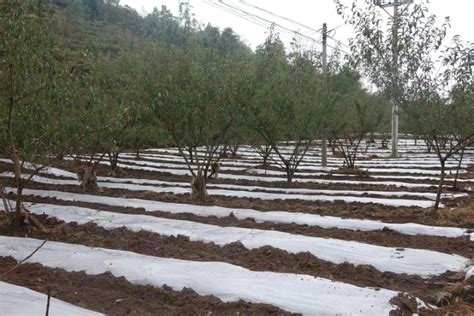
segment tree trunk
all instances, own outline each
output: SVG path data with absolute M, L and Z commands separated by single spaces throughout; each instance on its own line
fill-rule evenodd
M 15 179 L 17 190 L 16 200 L 15 215 L 15 224 L 16 228 L 19 228 L 22 222 L 21 208 L 22 198 L 22 173 L 20 159 L 17 152 L 16 153 L 16 148 L 12 146 L 12 160 L 14 165 L 14 169 Z
M 208 195 L 206 185 L 206 179 L 204 175 L 203 175 L 201 171 L 199 171 L 197 175 L 198 176 L 193 176 L 191 183 L 192 191 L 192 197 L 197 200 L 202 201 L 206 199 Z
M 349 169 L 353 169 L 353 165 L 351 162 L 349 150 L 348 148 L 343 148 L 345 147 L 341 144 L 340 143 L 339 149 L 341 152 L 344 159 L 344 163 L 345 167 Z
M 218 178 L 218 174 L 220 169 L 219 161 L 215 160 L 212 160 L 210 164 L 211 172 L 207 177 L 207 179 L 211 179 L 213 176 L 216 180 Z M 209 174 L 208 173 L 208 166 L 206 166 L 206 170 L 205 175 Z
M 5 213 L 7 213 L 11 211 L 11 209 L 7 200 L 7 194 L 4 187 L 0 185 L 0 195 L 2 199 L 4 210 L 5 208 Z
M 187 150 L 188 150 L 189 155 L 190 159 L 190 163 L 193 163 L 194 162 L 193 155 L 193 148 L 192 146 L 188 146 Z
M 456 190 L 457 190 L 457 186 L 459 173 L 461 166 L 464 155 L 465 149 L 464 147 L 461 152 L 461 153 L 458 165 L 456 171 L 455 179 L 454 180 L 453 189 Z
M 444 159 L 440 161 L 441 165 L 441 172 L 440 179 L 437 192 L 435 205 L 434 206 L 434 211 L 435 213 L 438 211 L 440 203 L 442 191 L 444 183 L 445 175 L 445 161 Z
M 120 153 L 108 153 L 110 165 L 111 170 L 109 173 L 110 176 L 115 177 L 120 172 L 120 168 L 118 166 L 118 161 Z
M 232 158 L 236 158 L 237 156 L 237 152 L 239 147 L 238 143 L 237 145 L 233 145 L 231 149 Z
M 109 153 L 108 155 L 109 157 L 110 167 L 112 171 L 115 171 L 117 169 L 119 154 L 117 153 Z
M 140 146 L 137 145 L 135 149 L 136 159 L 140 159 Z
M 348 165 L 350 169 L 355 169 L 355 159 L 349 158 L 349 163 Z
M 272 150 L 271 146 L 267 145 L 263 146 L 259 145 L 257 145 L 254 147 L 255 149 L 262 159 L 262 163 L 264 167 L 267 167 L 268 165 L 268 160 Z
M 87 192 L 96 192 L 100 191 L 100 189 L 97 183 L 97 178 L 96 173 L 94 167 L 90 166 L 86 166 L 82 165 L 83 166 L 78 166 L 76 169 L 76 173 L 81 184 L 81 187 Z
M 19 187 L 17 187 L 16 202 L 15 209 L 15 227 L 18 228 L 20 227 L 23 221 L 22 214 L 22 190 L 23 190 L 21 186 Z
M 432 146 L 430 142 L 425 140 L 425 143 L 427 147 L 427 152 L 430 153 L 431 153 Z
M 271 146 L 266 146 L 264 150 L 262 156 L 261 154 L 263 161 L 263 166 L 268 167 L 269 165 L 268 160 L 271 154 L 272 150 Z
M 289 165 L 287 165 L 285 166 L 286 170 L 287 182 L 290 183 L 292 183 L 293 178 L 294 174 L 294 169 L 293 171 Z
M 227 154 L 228 149 L 228 145 L 226 143 L 223 147 L 223 148 L 220 153 L 220 158 L 227 158 L 228 156 L 228 152 Z

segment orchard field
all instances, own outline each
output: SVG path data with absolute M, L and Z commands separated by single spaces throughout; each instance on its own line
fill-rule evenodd
M 267 25 L 264 43 L 253 47 L 232 30 L 198 22 L 188 1 L 180 1 L 178 16 L 163 6 L 145 15 L 114 0 L 13 0 L 0 3 L 0 315 L 470 315 L 474 315 L 474 81 L 473 73 L 474 45 L 458 36 L 448 38 L 449 20 L 440 23 L 423 0 L 387 18 L 374 0 L 356 1 L 349 7 L 336 0 L 331 5 L 345 24 L 353 29 L 348 45 L 334 39 L 334 29 L 313 30 L 325 41 L 323 52 L 307 46 L 295 30 L 290 41 L 279 23 Z M 228 0 L 205 1 L 222 9 L 232 7 Z
M 80 188 L 71 161 L 65 160 L 40 172 L 23 191 L 25 208 L 36 216 L 43 229 L 26 232 L 2 232 L 0 251 L 2 272 L 7 271 L 48 240 L 32 257 L 5 277 L 5 282 L 43 292 L 50 287 L 56 298 L 97 312 L 119 314 L 125 311 L 144 314 L 159 310 L 171 313 L 202 313 L 206 311 L 228 314 L 238 312 L 264 314 L 302 313 L 310 315 L 328 313 L 386 314 L 392 311 L 442 314 L 444 309 L 461 314 L 472 312 L 472 289 L 474 235 L 471 199 L 472 194 L 474 149 L 467 148 L 462 164 L 454 160 L 447 162 L 446 185 L 437 216 L 432 213 L 440 171 L 436 156 L 427 153 L 425 145 L 415 145 L 412 139 L 400 139 L 401 158 L 387 159 L 390 150 L 380 148 L 380 139 L 376 140 L 361 152 L 358 162 L 360 173 L 347 174 L 340 157 L 329 155 L 328 167 L 320 167 L 320 147 L 311 147 L 292 183 L 286 181 L 285 174 L 271 163 L 263 169 L 262 159 L 252 147 L 240 145 L 234 157 L 222 158 L 218 177 L 208 180 L 208 199 L 197 204 L 191 195 L 189 170 L 175 148 L 148 149 L 137 158 L 133 152 L 119 155 L 120 172 L 112 178 L 106 162 L 97 168 L 100 193 L 87 194 Z M 14 204 L 15 184 L 9 161 L 3 158 L 1 178 L 9 199 Z M 459 166 L 458 190 L 452 190 L 454 176 Z M 292 144 L 281 148 L 286 155 Z M 31 172 L 26 164 L 25 177 Z M 269 161 L 276 159 L 271 153 Z

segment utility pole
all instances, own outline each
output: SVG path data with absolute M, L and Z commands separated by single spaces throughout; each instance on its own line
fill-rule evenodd
M 399 120 L 398 113 L 398 106 L 396 100 L 392 97 L 391 104 L 392 102 L 392 120 L 391 125 L 392 135 L 391 158 L 398 158 L 398 139 L 399 125 L 398 118 Z M 394 4 L 393 9 L 394 7 L 393 20 L 394 18 L 393 27 L 393 39 L 392 50 L 394 70 L 398 73 L 398 12 L 398 7 L 399 3 L 398 0 L 394 0 Z M 399 76 L 393 76 L 396 78 Z
M 326 80 L 327 72 L 327 24 L 323 22 L 322 33 L 322 60 L 323 80 L 327 81 Z M 321 163 L 323 167 L 327 167 L 327 137 L 324 131 L 322 139 L 321 156 Z
M 391 1 L 383 0 L 374 0 L 374 4 L 382 8 L 393 6 L 394 9 L 393 14 L 392 47 L 392 51 L 394 70 L 398 73 L 398 28 L 399 14 L 398 7 L 402 5 L 407 5 L 413 2 L 413 0 L 395 0 Z M 392 82 L 392 94 L 390 102 L 391 104 L 392 117 L 391 124 L 391 158 L 396 158 L 399 156 L 398 151 L 399 127 L 399 118 L 398 114 L 399 110 L 398 105 L 393 92 L 398 93 L 395 88 L 395 86 L 399 84 L 398 82 Z M 394 75 L 395 80 L 397 80 L 398 76 Z

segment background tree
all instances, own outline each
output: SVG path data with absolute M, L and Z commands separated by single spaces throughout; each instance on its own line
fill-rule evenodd
M 278 167 L 285 171 L 287 180 L 291 182 L 298 167 L 310 147 L 318 129 L 321 118 L 318 108 L 318 87 L 316 77 L 315 63 L 310 52 L 303 52 L 296 50 L 287 57 L 283 44 L 275 33 L 270 29 L 270 34 L 263 45 L 258 48 L 255 57 L 256 63 L 254 87 L 256 91 L 251 106 L 248 111 L 249 128 L 270 146 L 278 158 Z M 286 154 L 281 142 L 289 140 L 295 141 L 291 146 L 290 152 Z
M 223 58 L 214 51 L 207 49 L 202 46 L 197 45 L 191 49 L 172 47 L 150 51 L 147 59 L 151 66 L 147 74 L 147 85 L 146 92 L 155 112 L 156 117 L 160 124 L 168 133 L 184 159 L 193 178 L 195 196 L 203 199 L 206 195 L 206 183 L 209 169 L 213 161 L 219 159 L 219 146 L 227 142 L 238 112 L 245 106 L 246 77 L 242 74 L 246 65 L 228 58 Z M 194 153 L 187 154 L 184 148 L 193 148 Z M 204 153 L 198 152 L 197 146 L 204 146 Z
M 439 160 L 441 172 L 434 212 L 438 211 L 445 178 L 446 160 L 459 156 L 459 165 L 461 163 L 465 148 L 472 145 L 474 141 L 474 91 L 473 66 L 474 48 L 471 43 L 465 43 L 455 38 L 452 45 L 445 52 L 443 62 L 444 69 L 439 76 L 433 78 L 429 82 L 423 81 L 416 82 L 416 93 L 406 109 L 407 118 L 412 126 L 417 126 L 416 131 L 426 138 L 431 145 Z M 436 68 L 441 69 L 433 64 L 430 73 Z
M 388 98 L 393 103 L 402 106 L 401 111 L 407 111 L 406 117 L 412 122 L 408 124 L 418 136 L 424 138 L 429 149 L 434 148 L 440 162 L 441 173 L 434 213 L 439 207 L 444 180 L 446 160 L 463 151 L 471 142 L 473 125 L 470 119 L 470 107 L 460 107 L 461 102 L 455 91 L 461 91 L 461 100 L 472 96 L 472 63 L 473 51 L 472 44 L 463 45 L 459 38 L 455 37 L 451 46 L 445 49 L 444 43 L 449 25 L 449 19 L 438 27 L 436 17 L 429 14 L 426 5 L 418 4 L 408 7 L 395 17 L 390 17 L 387 29 L 381 27 L 383 20 L 371 1 L 366 0 L 366 7 L 359 6 L 354 2 L 351 9 L 351 14 L 347 16 L 347 10 L 339 0 L 335 0 L 338 12 L 346 16 L 346 21 L 354 27 L 356 35 L 351 41 L 352 62 L 354 66 L 360 66 L 372 81 Z M 445 69 L 440 72 L 437 61 L 441 61 Z M 459 123 L 453 120 L 459 118 Z
M 395 16 L 390 16 L 387 24 L 382 16 L 383 12 L 370 0 L 365 0 L 364 5 L 354 1 L 350 10 L 339 0 L 335 0 L 337 11 L 345 18 L 347 23 L 353 26 L 356 35 L 350 40 L 351 54 L 350 60 L 354 68 L 359 68 L 386 97 L 392 105 L 392 110 L 399 111 L 398 106 L 402 109 L 407 106 L 416 91 L 414 91 L 417 81 L 430 81 L 432 76 L 431 69 L 443 45 L 449 25 L 449 20 L 438 26 L 435 15 L 430 15 L 427 8 L 423 3 L 411 5 L 402 10 Z
M 368 93 L 362 86 L 361 78 L 358 73 L 345 66 L 337 70 L 338 72 L 329 75 L 326 81 L 326 87 L 324 95 L 326 118 L 324 123 L 326 127 L 326 134 L 329 135 L 334 147 L 338 149 L 344 159 L 344 166 L 350 169 L 354 169 L 357 155 L 360 150 L 360 145 L 367 135 L 375 133 L 380 125 L 387 116 L 387 105 L 384 98 Z
M 126 149 L 132 149 L 137 144 L 135 140 L 147 128 L 148 116 L 146 112 L 149 108 L 145 104 L 141 87 L 143 83 L 143 59 L 139 53 L 131 54 L 123 53 L 117 58 L 106 56 L 90 56 L 87 61 L 74 71 L 78 87 L 76 91 L 77 98 L 76 103 L 77 111 L 74 122 L 69 122 L 70 129 L 74 130 L 75 140 L 71 152 L 81 185 L 87 191 L 97 191 L 96 168 L 107 157 L 111 170 L 111 174 L 115 174 L 118 170 L 119 155 Z
M 145 101 L 141 92 L 141 87 L 144 83 L 142 74 L 144 70 L 142 59 L 139 54 L 123 54 L 115 59 L 105 57 L 101 58 L 96 68 L 95 77 L 97 78 L 99 87 L 98 108 L 99 109 L 97 126 L 101 137 L 100 142 L 100 147 L 101 151 L 107 154 L 112 174 L 114 174 L 119 170 L 118 165 L 119 155 L 127 148 L 131 148 L 130 140 L 141 134 L 142 130 L 146 127 L 143 123 L 149 109 L 145 105 Z
M 149 14 L 144 18 L 143 22 L 143 26 L 142 33 L 145 38 L 152 40 L 169 44 L 173 44 L 178 46 L 184 44 L 184 33 L 181 27 L 179 22 L 165 6 L 162 6 L 161 9 L 154 8 L 153 12 Z
M 381 106 L 381 98 L 361 92 L 359 92 L 359 95 L 355 95 L 351 100 L 347 99 L 337 105 L 334 111 L 335 118 L 332 122 L 331 134 L 337 147 L 342 154 L 345 166 L 350 169 L 355 169 L 357 154 L 359 153 L 362 140 L 366 138 L 368 134 L 376 132 L 378 127 L 383 120 L 384 110 Z

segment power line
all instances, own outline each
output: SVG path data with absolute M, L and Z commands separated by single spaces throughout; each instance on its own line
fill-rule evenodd
M 245 15 L 240 12 L 221 6 L 209 0 L 204 0 L 202 1 L 212 6 L 228 13 L 236 16 L 263 27 L 267 29 L 268 25 L 254 18 L 248 17 L 250 16 Z
M 282 19 L 300 26 L 312 31 L 311 35 L 312 34 L 317 33 L 321 33 L 323 29 L 324 28 L 315 29 L 311 27 L 281 15 L 275 13 L 269 10 L 255 5 L 247 2 L 244 0 L 238 0 L 239 2 L 271 15 L 278 18 Z M 329 37 L 335 41 L 340 45 L 344 46 L 350 50 L 350 47 L 342 43 L 341 41 L 337 40 L 332 36 L 327 35 Z M 332 32 L 345 25 L 346 24 L 342 23 L 331 29 L 327 31 L 327 33 Z M 350 55 L 350 53 L 344 52 L 346 54 Z M 222 0 L 218 0 L 219 2 L 223 2 Z M 318 44 L 322 42 L 318 40 Z M 334 49 L 334 47 L 327 45 L 330 47 Z M 312 40 L 316 40 L 314 39 L 312 38 Z
M 206 3 L 212 6 L 228 13 L 236 16 L 255 24 L 260 26 L 266 29 L 273 24 L 271 21 L 262 21 L 262 20 L 250 15 L 245 14 L 238 10 L 224 6 L 221 4 L 207 0 L 202 0 Z M 287 38 L 292 39 L 295 34 L 293 32 L 283 29 L 281 30 L 284 34 L 280 34 Z
M 268 24 L 263 22 L 248 15 L 242 14 L 242 12 L 223 6 L 210 0 L 201 0 L 204 2 L 218 9 L 241 18 L 258 25 L 263 27 L 266 28 L 268 27 Z
M 293 30 L 289 28 L 275 22 L 252 13 L 235 6 L 229 4 L 221 0 L 218 0 L 218 3 L 210 0 L 205 1 L 213 6 L 223 10 L 229 13 L 229 9 L 233 11 L 232 14 L 236 15 L 243 18 L 247 20 L 250 16 L 254 20 L 256 19 L 259 23 L 257 24 L 262 25 L 262 21 L 266 27 L 273 26 L 277 27 L 279 29 L 284 32 L 289 33 L 292 35 L 297 35 L 320 45 L 321 41 L 312 37 L 302 33 L 299 31 Z
M 339 47 L 331 46 L 333 45 L 326 44 L 326 45 L 334 50 L 337 50 L 348 56 L 349 56 L 353 55 L 351 53 L 344 50 Z
M 328 34 L 328 38 L 329 38 L 336 42 L 337 45 L 342 46 L 350 50 L 351 50 L 351 47 L 343 43 L 339 40 L 335 39 L 335 38 L 329 35 Z M 345 51 L 340 48 L 338 49 L 348 55 L 350 55 L 352 54 Z
M 248 21 L 264 27 L 274 26 L 286 33 L 290 33 L 292 35 L 296 35 L 300 36 L 305 39 L 317 44 L 321 45 L 321 40 L 315 38 L 298 31 L 289 28 L 273 21 L 243 9 L 239 7 L 228 3 L 222 0 L 203 0 L 204 2 L 213 6 L 214 7 L 236 16 L 244 19 Z M 352 54 L 343 50 L 339 47 L 335 47 L 331 45 L 327 44 L 327 46 L 333 49 L 341 52 L 346 55 L 350 56 Z M 320 32 L 320 30 L 313 30 L 316 32 Z M 333 29 L 333 30 L 341 26 L 340 25 Z
M 345 23 L 341 23 L 343 24 L 340 24 L 333 28 L 329 30 L 327 31 L 329 32 L 327 33 L 332 32 L 345 25 Z
M 262 17 L 250 12 L 240 8 L 227 3 L 222 0 L 217 0 L 218 4 L 222 5 L 231 9 L 252 17 L 269 24 L 269 25 L 273 25 L 281 29 L 291 33 L 296 34 L 300 36 L 315 42 L 319 44 L 321 43 L 320 40 L 314 38 L 304 34 L 298 31 L 290 29 L 280 24 Z M 214 4 L 217 4 L 213 0 Z
M 294 20 L 291 19 L 275 13 L 264 8 L 254 5 L 243 0 L 237 0 L 241 3 L 254 8 L 261 11 L 271 15 L 273 16 L 284 20 L 295 24 L 312 31 L 312 33 L 317 33 L 322 31 L 322 28 L 318 29 L 315 29 L 311 27 Z

